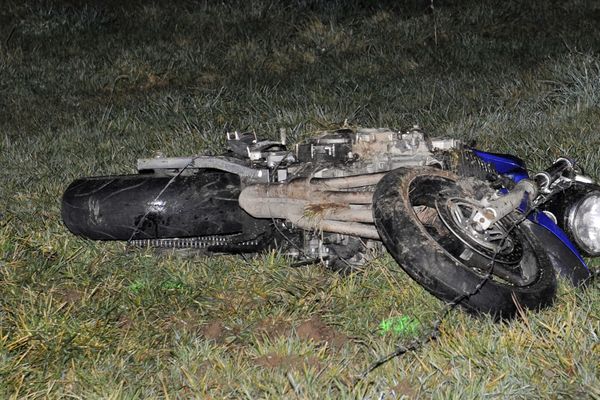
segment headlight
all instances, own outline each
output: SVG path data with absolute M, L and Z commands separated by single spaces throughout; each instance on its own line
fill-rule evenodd
M 570 208 L 567 221 L 568 227 L 572 237 L 574 238 L 578 246 L 589 256 L 600 256 L 600 191 L 592 191 L 586 195 Z

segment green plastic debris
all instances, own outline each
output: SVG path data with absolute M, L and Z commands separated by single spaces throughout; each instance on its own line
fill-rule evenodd
M 420 324 L 418 320 L 406 315 L 402 315 L 404 316 L 392 317 L 384 320 L 380 323 L 379 328 L 382 335 L 384 335 L 391 332 L 396 335 L 412 335 L 417 334 L 420 326 Z

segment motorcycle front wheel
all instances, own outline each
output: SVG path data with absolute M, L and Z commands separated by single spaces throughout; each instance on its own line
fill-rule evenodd
M 472 178 L 464 178 L 447 171 L 427 167 L 419 168 L 400 168 L 389 173 L 377 184 L 373 199 L 373 210 L 375 223 L 384 245 L 401 267 L 417 282 L 436 297 L 446 301 L 460 300 L 460 306 L 473 313 L 489 314 L 496 318 L 512 318 L 520 307 L 524 309 L 539 309 L 551 305 L 556 294 L 556 277 L 548 255 L 531 230 L 531 222 L 525 220 L 516 212 L 502 219 L 485 231 L 476 231 L 469 218 L 474 215 L 477 201 L 490 190 L 485 183 Z

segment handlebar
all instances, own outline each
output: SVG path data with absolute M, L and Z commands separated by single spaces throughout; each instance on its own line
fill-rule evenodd
M 548 192 L 553 183 L 559 178 L 563 176 L 566 172 L 570 172 L 574 170 L 575 163 L 571 160 L 563 157 L 559 157 L 552 165 L 545 170 L 536 174 L 534 177 L 534 180 L 542 192 Z

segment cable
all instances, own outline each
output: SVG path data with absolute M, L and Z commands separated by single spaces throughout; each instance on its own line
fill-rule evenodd
M 449 313 L 464 301 L 477 294 L 481 289 L 491 278 L 493 273 L 495 262 L 500 250 L 511 232 L 519 225 L 527 219 L 532 212 L 536 210 L 539 204 L 530 209 L 517 221 L 510 227 L 504 235 L 489 264 L 489 269 L 485 275 L 472 291 L 455 297 L 451 302 L 447 304 L 440 314 L 439 318 L 435 321 L 431 330 L 428 335 L 425 335 L 418 339 L 414 340 L 407 346 L 397 346 L 395 350 L 380 358 L 375 361 L 356 378 L 354 385 L 366 378 L 369 373 L 396 357 L 403 355 L 410 351 L 414 351 L 421 348 L 438 337 L 441 325 Z
M 188 163 L 171 178 L 154 199 L 151 203 L 156 203 L 170 185 L 188 168 L 201 156 L 196 156 L 191 159 Z M 144 215 L 140 219 L 136 225 L 131 235 L 127 241 L 127 245 L 130 245 L 135 235 L 140 232 L 140 228 L 152 211 L 149 208 Z

